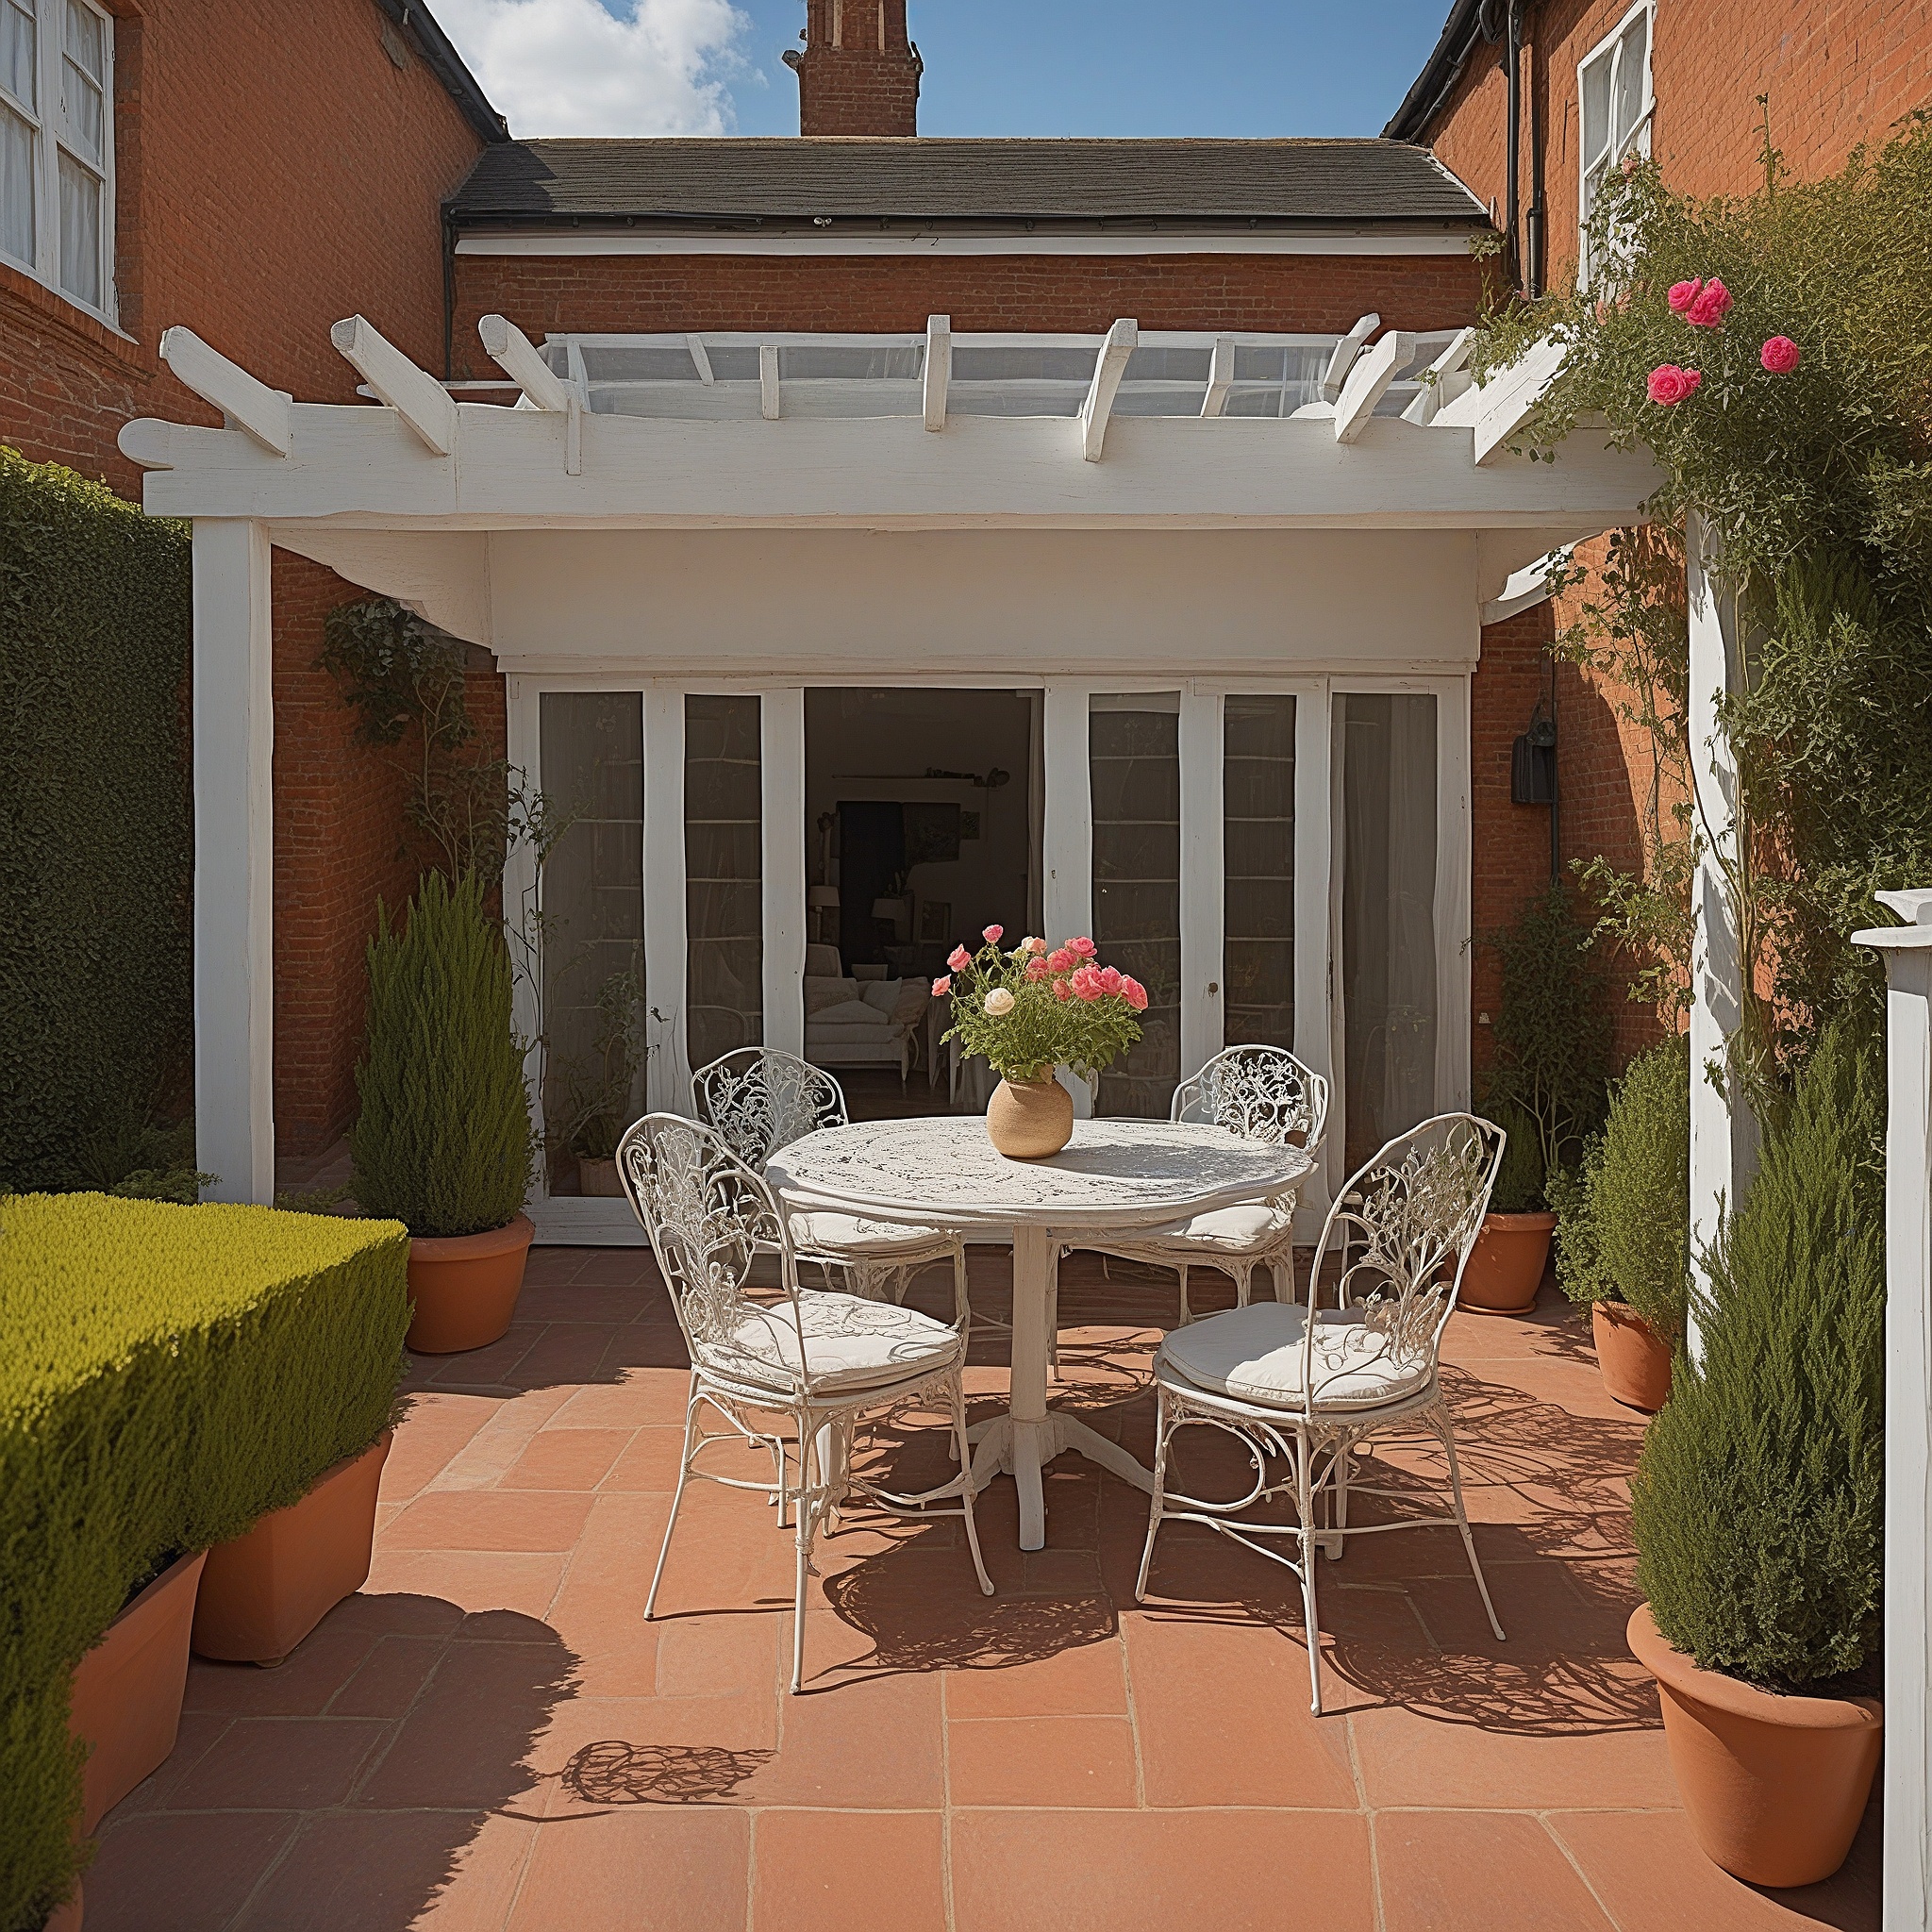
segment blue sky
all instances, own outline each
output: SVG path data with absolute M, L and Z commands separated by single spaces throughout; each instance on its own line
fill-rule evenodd
M 1435 43 L 1449 0 L 1384 0 L 1376 8 L 1298 0 L 910 0 L 911 28 L 925 58 L 920 131 L 937 135 L 1373 135 L 1380 131 Z M 791 134 L 797 132 L 797 85 L 779 57 L 798 42 L 803 0 L 431 0 L 436 14 L 517 135 Z

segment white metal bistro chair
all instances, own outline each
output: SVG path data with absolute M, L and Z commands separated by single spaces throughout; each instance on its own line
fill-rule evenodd
M 1317 1155 L 1324 1133 L 1329 1082 L 1284 1049 L 1249 1043 L 1225 1049 L 1175 1089 L 1170 1120 L 1215 1124 L 1241 1138 L 1281 1144 L 1292 1141 Z M 1175 1271 L 1179 1281 L 1179 1326 L 1193 1321 L 1189 1297 L 1189 1270 L 1208 1266 L 1232 1277 L 1241 1307 L 1248 1306 L 1253 1271 L 1265 1264 L 1273 1275 L 1276 1300 L 1292 1288 L 1291 1230 L 1300 1184 L 1267 1201 L 1212 1210 L 1170 1225 L 1068 1245 L 1102 1255 Z M 1057 1294 L 1052 1313 L 1057 1335 Z
M 743 1048 L 726 1054 L 692 1074 L 691 1091 L 694 1115 L 721 1136 L 736 1157 L 762 1175 L 771 1155 L 815 1130 L 849 1124 L 842 1088 L 830 1073 L 792 1054 L 771 1048 Z M 913 1275 L 931 1264 L 950 1260 L 954 1274 L 956 1319 L 963 1327 L 968 1319 L 966 1246 L 957 1232 L 815 1209 L 787 1211 L 790 1233 L 798 1260 L 818 1266 L 830 1285 L 835 1272 L 849 1291 L 865 1299 L 903 1301 Z
M 1457 1526 L 1493 1632 L 1504 1637 L 1482 1574 L 1465 1511 L 1454 1435 L 1439 1379 L 1438 1350 L 1489 1200 L 1507 1136 L 1491 1123 L 1457 1112 L 1437 1117 L 1392 1141 L 1352 1178 L 1327 1215 L 1306 1305 L 1264 1301 L 1208 1317 L 1166 1337 L 1154 1364 L 1158 1407 L 1152 1504 L 1136 1596 L 1144 1595 L 1159 1526 L 1172 1519 L 1203 1524 L 1294 1571 L 1302 1582 L 1314 1712 L 1322 1712 L 1316 1555 L 1340 1559 L 1349 1537 L 1436 1524 Z M 1446 1451 L 1452 1514 L 1401 1514 L 1388 1522 L 1350 1524 L 1351 1460 L 1363 1440 L 1406 1425 L 1432 1432 Z M 1242 1442 L 1254 1471 L 1248 1492 L 1230 1503 L 1198 1499 L 1172 1487 L 1174 1438 L 1191 1423 L 1220 1428 Z M 1294 1521 L 1260 1521 L 1241 1514 L 1284 1496 L 1293 1503 Z M 1333 1241 L 1340 1257 L 1332 1307 L 1322 1307 L 1322 1280 Z M 1414 1506 L 1414 1491 L 1355 1485 L 1356 1492 Z M 1267 1545 L 1265 1538 L 1294 1540 L 1296 1557 Z M 1270 1463 L 1279 1459 L 1287 1472 L 1271 1477 Z
M 650 1620 L 687 1483 L 694 1477 L 763 1493 L 795 1529 L 796 1575 L 791 1690 L 802 1688 L 806 1588 L 814 1541 L 822 1525 L 836 1534 L 841 1511 L 852 1500 L 914 1517 L 961 1516 L 981 1591 L 992 1594 L 977 1540 L 963 1389 L 966 1333 L 909 1307 L 830 1291 L 801 1291 L 791 1237 L 771 1189 L 714 1131 L 679 1115 L 648 1114 L 626 1130 L 617 1151 L 619 1173 L 669 1292 L 692 1363 L 679 1477 L 643 1612 Z M 937 1488 L 914 1495 L 892 1492 L 852 1469 L 851 1453 L 856 1426 L 907 1407 L 938 1408 L 949 1414 L 958 1473 Z M 707 1446 L 723 1441 L 744 1441 L 773 1453 L 775 1478 L 766 1483 L 697 1466 Z M 782 1277 L 777 1291 L 756 1291 L 749 1285 L 753 1259 L 760 1251 L 778 1254 Z M 790 1442 L 768 1425 L 774 1412 L 788 1417 L 795 1439 Z M 706 1428 L 707 1411 L 725 1425 Z

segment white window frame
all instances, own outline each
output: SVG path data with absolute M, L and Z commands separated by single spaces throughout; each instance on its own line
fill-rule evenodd
M 26 119 L 32 130 L 35 254 L 31 261 L 0 248 L 0 259 L 38 281 L 75 308 L 118 329 L 115 264 L 116 221 L 115 217 L 114 18 L 92 0 L 72 0 L 99 20 L 102 37 L 102 151 L 99 164 L 88 159 L 69 139 L 62 83 L 66 0 L 31 0 L 35 19 L 37 103 L 30 106 L 4 93 L 8 108 Z M 61 284 L 59 241 L 59 157 L 62 152 L 102 183 L 99 273 L 103 300 L 95 306 Z
M 1650 156 L 1656 103 L 1653 75 L 1656 19 L 1656 0 L 1638 0 L 1612 30 L 1577 63 L 1578 204 L 1578 286 L 1588 288 L 1593 268 L 1590 258 L 1589 225 L 1596 198 L 1592 184 L 1621 163 L 1626 151 Z M 1627 36 L 1641 18 L 1644 24 L 1642 107 L 1635 124 L 1620 143 L 1615 137 L 1615 105 Z M 1594 158 L 1584 153 L 1586 75 L 1607 62 L 1608 114 L 1604 149 Z

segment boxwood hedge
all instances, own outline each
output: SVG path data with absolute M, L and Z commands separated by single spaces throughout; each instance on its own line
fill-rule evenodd
M 174 1557 L 240 1535 L 261 1514 L 292 1502 L 333 1462 L 370 1444 L 392 1420 L 408 1322 L 407 1234 L 399 1224 L 224 1205 L 187 1207 L 84 1194 L 0 1196 L 0 1929 L 30 1932 L 67 1891 L 84 1853 L 75 1840 L 82 1760 L 67 1731 L 71 1672 L 140 1584 Z

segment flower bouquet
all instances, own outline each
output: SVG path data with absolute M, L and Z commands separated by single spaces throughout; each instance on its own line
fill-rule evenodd
M 986 926 L 976 954 L 959 944 L 948 958 L 949 974 L 933 981 L 933 996 L 952 998 L 954 1024 L 943 1038 L 959 1041 L 962 1052 L 984 1057 L 1002 1078 L 987 1108 L 988 1135 L 998 1151 L 1010 1158 L 1041 1158 L 1058 1152 L 1072 1136 L 1073 1096 L 1055 1079 L 1055 1068 L 1064 1064 L 1084 1076 L 1099 1072 L 1138 1042 L 1148 994 L 1135 978 L 1099 964 L 1094 941 L 1082 937 L 1053 948 L 1038 937 L 1027 937 L 1012 951 L 1002 951 L 1003 926 Z

